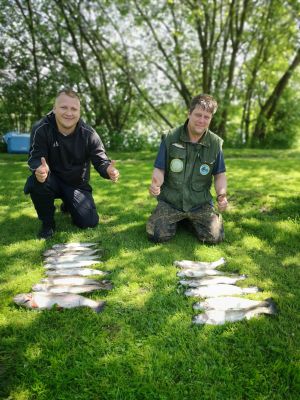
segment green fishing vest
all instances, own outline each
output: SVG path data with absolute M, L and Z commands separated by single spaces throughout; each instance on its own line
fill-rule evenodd
M 200 205 L 212 202 L 212 197 L 210 190 L 212 183 L 212 172 L 218 153 L 222 148 L 223 140 L 215 134 L 208 130 L 198 143 L 193 143 L 189 140 L 186 123 L 165 136 L 165 141 L 167 152 L 167 159 L 164 182 L 158 199 L 165 201 L 180 210 L 188 211 Z

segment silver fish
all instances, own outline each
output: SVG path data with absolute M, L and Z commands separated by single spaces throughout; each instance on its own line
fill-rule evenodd
M 101 261 L 99 257 L 99 255 L 92 255 L 88 256 L 84 255 L 64 255 L 62 256 L 54 256 L 46 257 L 44 260 L 44 262 L 52 264 L 67 262 L 90 261 L 92 260 L 97 261 Z
M 211 269 L 198 270 L 190 269 L 184 269 L 177 273 L 177 276 L 180 277 L 203 278 L 201 277 L 210 276 L 223 275 L 223 272 L 217 271 L 219 270 Z
M 225 264 L 227 262 L 226 261 L 223 257 L 218 260 L 213 262 L 200 262 L 187 260 L 175 261 L 174 264 L 176 266 L 183 269 L 200 269 L 198 270 L 207 269 L 213 269 Z
M 98 245 L 98 243 L 92 242 L 74 242 L 72 243 L 53 244 L 52 248 L 57 249 L 76 248 L 74 247 L 80 248 L 93 247 Z
M 66 293 L 62 294 L 56 294 L 40 292 L 35 292 L 33 293 L 26 293 L 20 294 L 14 297 L 14 302 L 19 305 L 25 307 L 32 309 L 38 309 L 42 310 L 47 309 L 51 309 L 54 305 L 58 308 L 67 308 L 84 307 L 89 307 L 97 313 L 101 311 L 105 305 L 105 301 L 96 301 L 89 299 L 77 294 L 70 294 Z
M 84 267 L 98 264 L 102 264 L 102 262 L 101 261 L 93 260 L 86 260 L 88 261 L 84 261 L 56 262 L 43 264 L 46 269 L 64 269 L 71 268 L 71 269 Z
M 258 301 L 244 298 L 236 297 L 211 297 L 213 298 L 208 298 L 201 302 L 197 302 L 192 306 L 196 310 L 210 310 L 214 309 L 222 311 L 231 310 L 246 310 L 260 306 L 264 307 L 271 303 L 269 299 L 262 301 Z
M 238 276 L 209 276 L 199 279 L 194 279 L 180 280 L 179 282 L 182 286 L 195 287 L 204 286 L 214 284 L 234 284 L 238 281 L 246 279 L 246 275 L 242 275 Z
M 51 285 L 76 285 L 74 286 L 83 285 L 97 285 L 100 281 L 88 278 L 78 275 L 73 275 L 71 276 L 51 276 L 47 278 L 43 278 L 40 282 L 45 283 Z
M 196 297 L 200 297 L 204 298 L 213 297 L 236 295 L 240 295 L 253 293 L 257 293 L 260 289 L 256 287 L 242 288 L 234 285 L 222 284 L 218 284 L 216 285 L 201 286 L 196 288 L 186 290 L 185 293 L 186 296 Z
M 79 248 L 78 248 L 67 248 L 63 249 L 49 249 L 43 252 L 44 257 L 53 256 L 74 255 L 92 255 L 102 251 L 102 249 Z
M 47 276 L 60 276 L 75 275 L 86 276 L 99 275 L 104 276 L 109 274 L 109 272 L 105 272 L 100 270 L 95 269 L 83 268 L 73 268 L 75 269 L 68 268 L 70 269 L 63 269 L 47 270 L 46 273 Z
M 239 321 L 243 319 L 247 319 L 248 320 L 256 316 L 263 314 L 267 314 L 272 315 L 276 314 L 276 310 L 272 303 L 268 306 L 265 306 L 253 308 L 248 310 L 209 310 L 202 314 L 196 315 L 193 319 L 194 324 L 204 324 L 217 325 L 221 325 L 227 322 L 234 322 Z
M 35 292 L 60 293 L 73 293 L 78 294 L 83 293 L 87 293 L 98 290 L 111 290 L 113 285 L 109 282 L 107 282 L 99 281 L 99 283 L 90 285 L 52 285 L 45 283 L 33 285 L 32 290 Z

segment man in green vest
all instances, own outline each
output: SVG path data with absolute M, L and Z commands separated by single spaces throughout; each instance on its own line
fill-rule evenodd
M 225 211 L 228 203 L 226 195 L 227 183 L 225 172 L 226 171 L 222 149 L 223 140 L 208 129 L 213 116 L 217 109 L 217 102 L 211 95 L 201 94 L 192 99 L 188 115 L 188 120 L 182 125 L 163 137 L 155 163 L 149 193 L 158 198 L 158 204 L 149 219 L 146 228 L 149 240 L 156 243 L 168 241 L 175 235 L 178 222 L 186 220 L 193 229 L 199 241 L 207 243 L 218 243 L 224 239 L 224 229 L 221 215 L 215 211 L 210 191 L 213 180 L 216 193 L 217 206 L 219 211 Z

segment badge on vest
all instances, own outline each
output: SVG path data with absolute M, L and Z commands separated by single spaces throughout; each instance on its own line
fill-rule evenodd
M 172 172 L 177 172 L 177 173 L 182 171 L 183 169 L 183 161 L 180 159 L 173 159 L 170 164 L 170 168 Z
M 200 174 L 203 175 L 207 175 L 209 173 L 210 169 L 210 167 L 206 164 L 202 164 L 200 167 Z

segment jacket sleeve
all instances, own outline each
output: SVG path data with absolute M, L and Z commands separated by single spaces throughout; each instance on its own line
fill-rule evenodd
M 39 125 L 34 125 L 32 129 L 31 136 L 31 142 L 28 160 L 29 167 L 32 172 L 36 170 L 41 164 L 41 157 L 44 157 L 48 163 L 48 146 L 47 141 L 46 128 L 47 124 L 43 123 L 45 124 Z
M 89 144 L 90 158 L 93 165 L 96 170 L 103 178 L 108 179 L 109 179 L 109 177 L 107 173 L 107 169 L 111 161 L 106 154 L 104 146 L 98 134 L 93 130 L 89 138 Z

